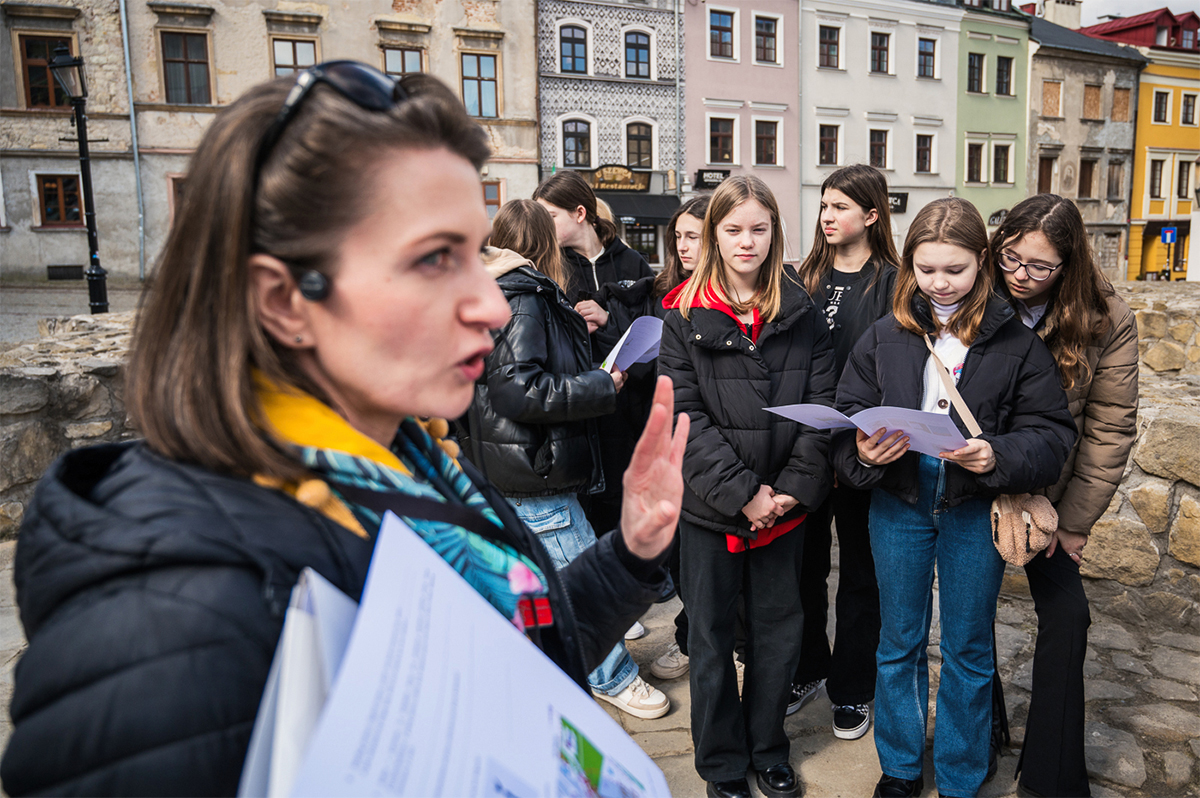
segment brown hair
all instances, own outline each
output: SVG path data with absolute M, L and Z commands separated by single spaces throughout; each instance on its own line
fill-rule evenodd
M 445 148 L 480 167 L 489 155 L 485 135 L 446 86 L 426 75 L 412 75 L 402 81 L 410 99 L 386 112 L 366 111 L 323 84 L 315 87 L 273 148 L 256 181 L 255 166 L 261 143 L 296 79 L 282 78 L 254 87 L 215 117 L 190 161 L 188 187 L 151 280 L 143 295 L 127 373 L 126 398 L 132 418 L 152 449 L 166 457 L 240 475 L 260 474 L 295 479 L 303 468 L 269 436 L 255 389 L 255 370 L 281 387 L 295 387 L 324 399 L 324 394 L 300 370 L 290 349 L 277 345 L 258 323 L 247 261 L 253 253 L 267 253 L 288 264 L 295 275 L 310 269 L 331 275 L 345 233 L 362 218 L 378 188 L 369 179 L 380 159 L 395 150 Z
M 924 206 L 914 219 L 906 238 L 896 280 L 893 312 L 900 327 L 918 335 L 924 335 L 927 331 L 913 313 L 913 300 L 918 293 L 929 304 L 935 332 L 943 328 L 932 310 L 932 300 L 920 292 L 916 279 L 913 254 L 920 245 L 928 242 L 950 244 L 961 247 L 975 255 L 979 261 L 979 269 L 972 289 L 961 301 L 959 307 L 946 323 L 945 328 L 968 347 L 977 335 L 991 294 L 994 269 L 991 258 L 987 256 L 987 232 L 981 216 L 973 204 L 963 199 L 954 197 L 935 200 Z
M 616 238 L 617 228 L 613 222 L 600 217 L 597 210 L 597 199 L 591 187 L 576 171 L 564 170 L 551 175 L 542 181 L 533 192 L 532 199 L 536 200 L 540 199 L 573 213 L 580 206 L 585 208 L 587 222 L 592 225 L 600 242 L 606 247 Z
M 1081 215 L 1074 203 L 1055 194 L 1038 194 L 1015 205 L 991 238 L 990 255 L 996 262 L 1004 248 L 1020 240 L 1028 233 L 1037 231 L 1042 233 L 1061 259 L 1061 275 L 1051 288 L 1045 320 L 1045 339 L 1059 367 L 1064 389 L 1070 390 L 1077 384 L 1088 384 L 1093 376 L 1086 358 L 1086 348 L 1106 333 L 1111 323 L 1107 298 L 1114 293 L 1114 288 L 1095 263 Z M 994 281 L 1001 294 L 1013 301 L 1002 274 L 997 270 Z
M 565 267 L 561 250 L 557 242 L 554 222 L 548 211 L 536 201 L 520 199 L 507 202 L 500 209 L 494 218 L 489 242 L 492 246 L 511 250 L 529 259 L 536 269 L 552 279 L 567 293 L 570 289 L 570 273 Z
M 837 170 L 827 177 L 821 187 L 821 198 L 830 189 L 839 190 L 862 208 L 864 214 L 876 210 L 878 219 L 865 230 L 872 258 L 877 264 L 872 284 L 882 272 L 883 263 L 898 265 L 899 259 L 891 234 L 890 205 L 885 175 L 876 168 L 862 164 L 854 164 Z M 816 295 L 822 282 L 833 269 L 837 249 L 826 241 L 818 214 L 812 249 L 797 271 L 801 282 L 810 295 Z
M 692 278 L 685 283 L 679 298 L 679 308 L 685 319 L 689 317 L 691 307 L 698 295 L 703 306 L 708 307 L 706 288 L 711 284 L 736 313 L 745 313 L 757 306 L 764 321 L 773 320 L 779 313 L 782 303 L 783 255 L 784 243 L 782 227 L 777 203 L 772 192 L 761 179 L 751 176 L 739 175 L 725 179 L 712 195 L 704 220 L 701 254 Z M 770 213 L 772 227 L 770 248 L 758 274 L 755 292 L 749 301 L 744 303 L 735 301 L 716 240 L 716 231 L 719 224 L 737 208 L 749 200 L 755 200 Z
M 682 205 L 672 216 L 666 230 L 664 244 L 666 259 L 664 267 L 654 279 L 653 288 L 655 297 L 663 297 L 689 277 L 685 272 L 679 259 L 676 244 L 676 224 L 680 217 L 685 213 L 703 222 L 709 203 L 709 197 L 701 196 L 692 199 Z

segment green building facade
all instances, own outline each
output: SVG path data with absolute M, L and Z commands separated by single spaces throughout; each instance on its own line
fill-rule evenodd
M 1027 196 L 1026 170 L 1028 121 L 1027 114 L 1029 23 L 1026 16 L 1016 10 L 996 10 L 973 5 L 971 0 L 957 0 L 965 12 L 959 38 L 956 164 L 956 195 L 968 200 L 978 208 L 990 230 L 999 224 L 1007 210 Z

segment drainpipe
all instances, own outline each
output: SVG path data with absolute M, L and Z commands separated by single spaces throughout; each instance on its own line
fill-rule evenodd
M 806 164 L 803 158 L 804 127 L 803 96 L 803 79 L 804 71 L 802 65 L 803 0 L 797 0 L 796 60 L 798 76 L 797 113 L 796 118 L 797 122 L 795 126 L 798 134 L 798 152 L 795 161 L 797 165 L 798 197 L 799 231 L 799 244 L 801 251 L 805 253 L 804 240 L 806 225 L 804 211 L 804 171 Z
M 680 28 L 681 4 L 684 0 L 675 0 L 674 4 L 675 16 L 675 54 L 676 134 L 676 195 L 682 197 L 684 180 L 682 150 L 683 135 L 682 130 L 682 104 L 681 85 L 683 72 L 680 62 Z
M 125 0 L 119 0 L 124 55 L 124 59 L 132 139 L 131 140 L 135 173 L 135 182 L 138 210 L 139 266 L 139 281 L 145 281 L 145 219 L 144 198 L 141 178 L 137 120 L 134 102 L 133 82 L 129 42 L 128 14 Z

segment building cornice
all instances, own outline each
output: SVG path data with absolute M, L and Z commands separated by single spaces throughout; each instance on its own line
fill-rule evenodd
M 213 6 L 187 3 L 163 2 L 156 0 L 152 0 L 146 4 L 152 11 L 159 15 L 187 16 L 208 18 L 212 16 L 215 10 Z
M 81 14 L 80 9 L 74 7 L 44 4 L 8 2 L 2 2 L 0 6 L 8 16 L 17 17 L 70 20 L 77 18 Z

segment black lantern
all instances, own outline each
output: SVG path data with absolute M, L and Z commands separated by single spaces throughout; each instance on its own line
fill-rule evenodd
M 85 273 L 88 283 L 90 311 L 94 314 L 108 312 L 105 270 L 101 267 L 98 252 L 98 239 L 95 219 L 86 122 L 86 108 L 87 88 L 83 58 L 73 57 L 67 45 L 58 45 L 49 67 L 56 81 L 70 100 L 73 109 L 79 148 L 85 220 L 89 249 L 89 264 Z

